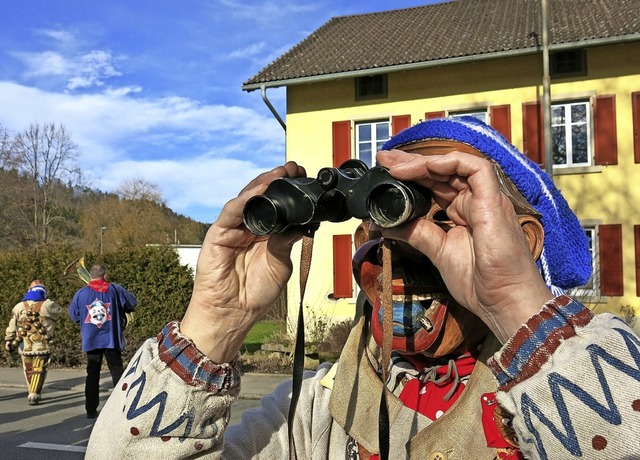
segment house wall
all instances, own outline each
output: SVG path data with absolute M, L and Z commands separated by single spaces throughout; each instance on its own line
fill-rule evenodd
M 197 262 L 201 249 L 201 245 L 175 245 L 175 249 L 178 254 L 180 261 L 181 265 L 185 265 L 191 268 L 193 271 L 194 277 L 195 275 L 197 266 Z
M 412 125 L 425 118 L 425 112 L 440 111 L 454 111 L 508 104 L 510 108 L 512 143 L 522 151 L 523 145 L 522 103 L 542 100 L 542 55 L 530 55 L 473 62 L 392 73 L 388 77 L 388 99 L 363 102 L 355 102 L 353 78 L 287 87 L 287 159 L 297 161 L 306 167 L 309 175 L 314 176 L 321 167 L 332 166 L 332 122 L 346 120 L 359 121 L 389 118 L 396 115 L 410 115 Z M 590 224 L 622 224 L 624 295 L 619 297 L 591 298 L 598 311 L 618 312 L 621 305 L 639 306 L 640 302 L 636 293 L 636 276 L 634 242 L 634 225 L 640 224 L 640 165 L 634 162 L 631 93 L 640 91 L 640 43 L 590 48 L 587 55 L 588 76 L 552 81 L 551 90 L 552 101 L 587 99 L 603 95 L 615 95 L 618 156 L 618 165 L 585 168 L 555 175 L 554 180 L 581 221 Z M 314 315 L 325 315 L 340 320 L 352 316 L 355 310 L 356 287 L 352 299 L 332 300 L 329 295 L 333 292 L 332 265 L 332 235 L 352 233 L 359 222 L 352 220 L 345 223 L 324 223 L 317 232 L 310 276 L 304 303 Z M 296 267 L 288 289 L 290 314 L 295 315 L 299 301 L 298 272 L 299 244 L 293 255 Z M 352 155 L 355 150 L 352 137 Z

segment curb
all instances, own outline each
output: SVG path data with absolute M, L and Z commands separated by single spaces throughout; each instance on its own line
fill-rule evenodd
M 84 391 L 84 385 L 76 385 L 70 386 L 66 385 L 62 385 L 56 382 L 49 384 L 45 383 L 44 388 L 48 388 L 63 391 Z M 9 389 L 20 389 L 27 390 L 28 388 L 26 384 L 8 383 L 4 382 L 0 382 L 0 388 Z M 100 386 L 100 392 L 108 392 L 112 390 L 111 388 Z

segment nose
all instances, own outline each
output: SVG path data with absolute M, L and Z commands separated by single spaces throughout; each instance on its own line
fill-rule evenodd
M 368 234 L 368 238 L 369 240 L 380 239 L 382 236 L 381 229 L 375 222 L 371 221 L 369 225 Z

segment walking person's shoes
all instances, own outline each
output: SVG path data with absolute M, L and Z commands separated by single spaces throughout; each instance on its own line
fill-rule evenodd
M 39 394 L 29 394 L 28 398 L 28 404 L 31 405 L 38 405 L 40 401 L 41 397 Z
M 95 412 L 87 412 L 87 419 L 96 419 L 98 416 L 98 411 L 93 411 Z

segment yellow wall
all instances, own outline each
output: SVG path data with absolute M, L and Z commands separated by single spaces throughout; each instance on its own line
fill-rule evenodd
M 287 159 L 297 161 L 305 166 L 309 175 L 314 176 L 320 168 L 332 164 L 332 122 L 346 120 L 359 121 L 389 118 L 394 115 L 411 115 L 412 124 L 423 118 L 425 112 L 445 110 L 456 111 L 507 104 L 511 106 L 512 143 L 522 150 L 522 103 L 541 100 L 542 89 L 540 85 L 542 73 L 541 55 L 475 62 L 393 73 L 388 75 L 388 99 L 358 103 L 354 99 L 354 79 L 346 79 L 287 87 Z M 633 224 L 640 224 L 640 165 L 634 163 L 631 106 L 631 92 L 640 91 L 640 43 L 588 49 L 588 76 L 551 82 L 552 101 L 586 99 L 594 96 L 615 94 L 618 143 L 618 165 L 584 170 L 579 173 L 558 175 L 553 178 L 582 222 L 603 224 L 621 223 L 623 227 L 624 287 L 626 296 L 600 300 L 599 311 L 607 310 L 617 312 L 620 305 L 639 305 L 640 301 L 636 296 Z M 353 315 L 355 299 L 334 301 L 326 297 L 333 290 L 332 271 L 332 234 L 352 233 L 357 225 L 356 220 L 340 224 L 324 223 L 317 234 L 310 278 L 304 304 L 315 309 L 313 315 L 327 315 L 341 320 Z M 296 311 L 299 300 L 297 268 L 289 285 L 289 312 Z M 299 257 L 299 251 L 294 253 L 294 263 Z

